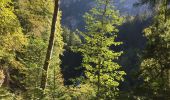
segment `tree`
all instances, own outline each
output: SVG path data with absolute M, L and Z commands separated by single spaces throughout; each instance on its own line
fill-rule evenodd
M 24 89 L 22 85 L 23 85 L 21 81 L 23 80 L 23 76 L 19 76 L 22 75 L 23 75 L 24 67 L 24 66 L 19 60 L 16 54 L 18 53 L 16 52 L 23 52 L 23 47 L 27 45 L 27 40 L 26 36 L 24 36 L 20 23 L 17 18 L 17 17 L 14 13 L 14 7 L 11 0 L 1 0 L 0 3 L 0 23 L 0 69 L 3 70 L 4 70 L 5 78 L 4 84 L 8 87 L 14 90 L 15 89 Z
M 90 12 L 85 14 L 84 19 L 85 17 L 86 27 L 86 32 L 82 33 L 80 32 L 84 37 L 85 42 L 79 47 L 77 51 L 81 52 L 83 56 L 83 60 L 82 65 L 85 69 L 85 74 L 90 81 L 90 82 L 94 83 L 97 88 L 96 93 L 97 91 L 97 98 L 111 98 L 113 99 L 118 89 L 119 83 L 121 81 L 123 81 L 123 77 L 125 74 L 125 72 L 121 70 L 121 66 L 116 62 L 121 54 L 123 53 L 122 51 L 118 52 L 114 51 L 111 50 L 111 46 L 115 47 L 123 43 L 121 42 L 116 42 L 116 40 L 118 29 L 117 27 L 122 24 L 124 18 L 120 17 L 119 12 L 114 9 L 112 0 L 96 0 L 96 6 L 90 10 Z
M 66 94 L 66 88 L 64 87 L 63 80 L 64 82 L 63 77 L 61 73 L 61 69 L 60 66 L 61 64 L 60 55 L 62 55 L 64 50 L 63 47 L 64 49 L 64 44 L 62 35 L 63 31 L 63 29 L 62 29 L 60 21 L 61 21 L 61 11 L 59 11 L 57 17 L 56 30 L 55 35 L 54 39 L 55 38 L 53 49 L 52 56 L 50 61 L 50 65 L 48 71 L 48 79 L 47 77 L 48 81 L 48 86 L 46 88 L 48 92 L 45 94 L 47 95 L 51 98 L 56 99 L 65 98 Z
M 14 0 L 13 5 L 14 3 L 14 12 L 16 15 L 18 19 L 21 24 L 22 30 L 23 28 L 23 33 L 27 36 L 28 40 L 28 45 L 23 48 L 26 49 L 22 52 L 17 52 L 17 56 L 22 63 L 25 67 L 25 71 L 24 74 L 25 76 L 23 81 L 25 84 L 26 89 L 27 87 L 26 95 L 25 99 L 26 98 L 34 96 L 35 97 L 35 95 L 37 91 L 37 89 L 39 89 L 43 63 L 44 61 L 47 45 L 48 34 L 50 33 L 50 26 L 51 22 L 50 20 L 52 17 L 52 8 L 53 2 L 50 0 Z M 32 98 L 32 99 L 36 99 L 34 98 Z
M 164 6 L 164 16 L 167 17 L 167 14 L 169 14 L 169 10 L 168 5 L 170 2 L 170 0 L 138 0 L 138 2 L 133 5 L 137 5 L 136 6 L 142 5 L 149 4 L 149 6 L 153 11 L 155 14 L 156 14 L 160 12 L 160 6 Z M 166 19 L 167 18 L 165 18 L 165 19 Z
M 48 46 L 45 60 L 43 68 L 44 72 L 42 73 L 41 86 L 40 87 L 44 90 L 46 86 L 47 81 L 48 73 L 47 73 L 50 62 L 51 56 L 52 58 L 52 53 L 54 44 L 54 40 L 55 34 L 56 24 L 58 13 L 59 6 L 58 8 L 59 4 L 59 0 L 55 0 L 55 3 L 53 16 L 51 28 L 51 32 L 49 40 L 49 42 Z
M 63 35 L 62 33 L 63 40 L 65 44 L 65 48 L 68 49 L 70 48 L 68 47 L 79 45 L 81 44 L 81 39 L 78 34 L 77 34 L 74 32 L 73 32 L 66 27 L 63 27 Z
M 26 70 L 26 76 L 24 82 L 29 91 L 32 89 L 38 88 L 40 85 L 40 79 L 42 71 L 42 68 L 45 57 L 46 50 L 47 48 L 48 36 L 50 33 L 50 28 L 52 15 L 53 11 L 52 7 L 53 3 L 51 0 L 14 0 L 14 10 L 20 23 L 24 33 L 28 38 L 28 44 L 25 48 L 25 50 L 21 53 L 17 53 L 18 58 L 20 59 L 25 66 Z
M 162 1 L 158 0 L 138 0 L 138 2 L 134 4 L 136 5 L 140 5 L 149 4 L 151 8 L 159 7 L 156 5 L 158 5 L 163 2 L 166 4 L 170 1 L 170 0 L 160 0 Z
M 25 51 L 21 53 L 17 53 L 17 55 L 25 66 L 26 66 L 26 76 L 24 82 L 26 85 L 24 86 L 28 89 L 27 90 L 24 94 L 24 98 L 31 99 L 36 99 L 42 96 L 42 89 L 40 88 L 41 82 L 42 67 L 44 62 L 46 52 L 48 44 L 48 40 L 50 32 L 50 26 L 52 22 L 51 19 L 52 19 L 54 2 L 50 0 L 14 0 L 15 12 L 20 22 L 23 29 L 23 31 L 27 36 L 29 40 L 28 44 L 29 45 L 25 47 Z M 63 87 L 62 84 L 62 76 L 60 72 L 60 66 L 59 68 L 60 62 L 59 55 L 62 54 L 63 48 L 63 42 L 61 34 L 62 34 L 62 29 L 60 24 L 61 16 L 61 11 L 57 16 L 57 23 L 55 28 L 57 32 L 55 32 L 55 38 L 57 38 L 58 39 L 54 41 L 54 47 L 53 45 L 54 51 L 50 60 L 50 65 L 48 69 L 48 84 L 47 91 L 51 91 L 55 90 L 56 94 L 60 91 L 61 92 L 62 92 L 60 86 Z M 48 95 L 45 96 L 51 97 L 55 93 L 53 92 L 48 92 Z M 55 83 L 55 87 L 54 85 L 53 83 Z M 59 90 L 58 92 L 56 91 Z
M 170 46 L 169 48 L 170 40 L 170 27 L 169 29 L 170 23 L 170 19 L 168 18 L 167 9 L 167 0 L 163 0 L 160 4 L 159 9 L 156 16 L 154 17 L 153 22 L 154 20 L 153 24 L 144 30 L 144 34 L 147 39 L 148 40 L 146 49 L 143 55 L 141 66 L 142 75 L 144 79 L 144 87 L 151 93 L 148 98 L 158 97 L 163 98 L 165 99 L 169 97 L 168 94 L 169 96 L 170 72 L 170 66 L 169 68 L 170 62 L 170 57 L 169 59 L 170 53 L 169 54 Z

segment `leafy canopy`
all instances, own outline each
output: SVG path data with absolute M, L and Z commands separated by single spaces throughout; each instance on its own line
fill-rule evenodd
M 111 50 L 111 46 L 115 47 L 121 44 L 122 44 L 122 42 L 118 42 L 115 40 L 117 36 L 118 29 L 117 27 L 122 24 L 123 20 L 123 19 L 119 14 L 119 12 L 114 9 L 112 0 L 96 0 L 96 6 L 90 10 L 90 12 L 85 14 L 84 16 L 86 24 L 86 32 L 82 33 L 83 32 L 80 32 L 84 37 L 85 42 L 79 47 L 77 51 L 81 52 L 83 56 L 83 61 L 82 65 L 85 69 L 85 73 L 89 80 L 93 83 L 98 87 L 98 95 L 100 91 L 100 93 L 101 97 L 103 94 L 103 98 L 110 97 L 112 97 L 117 89 L 118 89 L 119 83 L 121 81 L 123 81 L 123 77 L 125 74 L 125 72 L 120 70 L 121 67 L 116 61 L 123 52 L 122 51 L 118 52 Z M 106 94 L 104 97 L 103 93 Z

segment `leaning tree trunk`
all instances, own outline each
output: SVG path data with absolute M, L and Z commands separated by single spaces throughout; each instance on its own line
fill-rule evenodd
M 44 90 L 46 86 L 48 74 L 48 70 L 50 62 L 50 61 L 52 54 L 54 44 L 54 40 L 56 27 L 55 27 L 57 22 L 57 18 L 59 6 L 59 0 L 55 0 L 55 4 L 53 16 L 51 28 L 51 34 L 50 34 L 48 47 L 45 60 L 43 68 L 42 76 L 41 80 L 41 84 L 40 88 L 42 88 Z

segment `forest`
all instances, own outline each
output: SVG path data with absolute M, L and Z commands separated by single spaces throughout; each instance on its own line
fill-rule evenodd
M 0 100 L 170 100 L 170 0 L 0 0 Z

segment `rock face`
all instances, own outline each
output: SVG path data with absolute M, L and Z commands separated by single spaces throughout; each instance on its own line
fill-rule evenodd
M 68 27 L 73 30 L 77 28 L 81 30 L 83 29 L 84 22 L 83 21 L 83 17 L 81 17 L 85 14 L 84 13 L 88 11 L 94 4 L 93 0 L 61 0 L 61 9 L 63 12 L 62 23 L 63 25 Z M 134 8 L 133 4 L 139 0 L 115 0 L 115 7 L 119 10 L 121 14 L 126 15 L 136 15 L 144 11 L 143 8 L 144 7 L 140 7 Z

